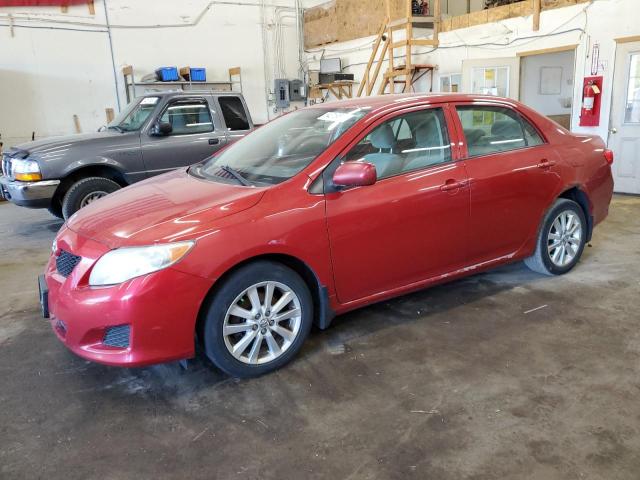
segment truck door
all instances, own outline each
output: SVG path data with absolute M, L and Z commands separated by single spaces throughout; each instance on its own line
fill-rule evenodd
M 247 134 L 253 129 L 253 125 L 244 101 L 240 96 L 231 94 L 231 95 L 224 94 L 217 97 L 217 101 L 220 107 L 218 110 L 226 126 L 228 133 L 230 142 L 236 141 Z
M 215 112 L 215 107 L 204 97 L 195 96 L 170 99 L 159 114 L 157 118 L 143 134 L 141 140 L 144 164 L 147 171 L 147 176 L 151 176 L 196 163 L 212 155 L 226 143 L 227 135 Z

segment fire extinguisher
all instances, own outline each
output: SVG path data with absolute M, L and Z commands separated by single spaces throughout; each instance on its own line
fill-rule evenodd
M 596 95 L 593 86 L 593 82 L 589 82 L 584 88 L 583 97 L 583 102 L 582 109 L 590 113 L 593 109 Z

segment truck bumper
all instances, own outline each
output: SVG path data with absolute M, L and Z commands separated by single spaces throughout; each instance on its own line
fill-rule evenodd
M 45 208 L 49 206 L 56 190 L 60 184 L 60 180 L 50 180 L 35 182 L 29 182 L 13 181 L 4 176 L 0 176 L 0 189 L 3 197 L 13 203 L 20 206 L 32 208 Z

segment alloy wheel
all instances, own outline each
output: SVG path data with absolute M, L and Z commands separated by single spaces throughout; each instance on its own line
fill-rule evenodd
M 90 193 L 83 198 L 80 203 L 80 208 L 82 208 L 107 195 L 108 193 L 104 191 L 96 191 Z
M 581 220 L 577 214 L 571 210 L 565 210 L 558 215 L 551 225 L 547 238 L 547 243 L 548 253 L 552 263 L 559 267 L 564 267 L 568 265 L 575 259 L 579 252 L 581 247 L 583 230 Z
M 302 322 L 302 312 L 300 300 L 293 290 L 286 285 L 276 281 L 267 281 L 252 285 L 238 295 L 227 311 L 223 324 L 223 336 L 225 345 L 233 357 L 246 364 L 262 364 L 270 362 L 278 358 L 288 350 L 299 334 Z

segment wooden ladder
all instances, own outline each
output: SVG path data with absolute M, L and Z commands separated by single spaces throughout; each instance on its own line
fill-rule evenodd
M 437 47 L 440 24 L 440 0 L 431 0 L 433 15 L 425 16 L 413 16 L 411 0 L 405 0 L 405 17 L 391 21 L 391 9 L 390 0 L 386 0 L 386 16 L 380 28 L 372 49 L 371 55 L 356 96 L 361 96 L 365 91 L 367 96 L 371 95 L 381 69 L 382 63 L 387 56 L 387 69 L 383 76 L 377 94 L 396 93 L 396 85 L 403 84 L 402 92 L 406 92 L 412 90 L 414 83 L 426 73 L 431 73 L 433 80 L 433 71 L 435 67 L 431 65 L 413 63 L 413 46 L 430 46 Z M 433 29 L 433 38 L 413 38 L 413 31 L 414 25 Z M 404 49 L 406 60 L 404 65 L 394 66 L 396 49 Z M 393 40 L 394 32 L 405 29 L 405 38 L 398 41 Z M 374 63 L 376 64 L 372 75 L 371 71 Z

